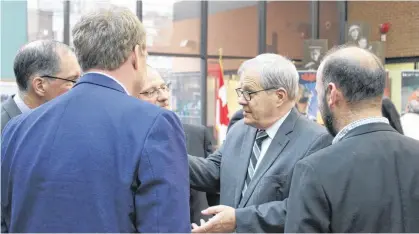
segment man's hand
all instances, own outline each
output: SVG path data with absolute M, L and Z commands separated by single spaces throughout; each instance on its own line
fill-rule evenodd
M 207 215 L 215 215 L 206 222 L 203 220 L 201 220 L 201 227 L 194 223 L 192 225 L 192 233 L 215 233 L 217 232 L 222 233 L 232 232 L 235 230 L 236 226 L 235 209 L 231 207 L 222 205 L 217 205 L 219 206 L 214 206 L 202 211 L 202 214 Z

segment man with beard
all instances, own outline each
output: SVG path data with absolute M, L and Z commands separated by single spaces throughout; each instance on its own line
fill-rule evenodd
M 381 104 L 385 84 L 386 72 L 379 59 L 369 51 L 354 47 L 348 47 L 336 50 L 326 57 L 319 67 L 316 88 L 320 105 L 319 106 L 325 126 L 334 137 L 333 144 L 298 162 L 294 171 L 287 211 L 285 231 L 290 233 L 307 232 L 315 233 L 322 232 L 344 233 L 349 232 L 419 232 L 419 142 L 400 134 L 388 124 L 388 120 L 381 116 Z

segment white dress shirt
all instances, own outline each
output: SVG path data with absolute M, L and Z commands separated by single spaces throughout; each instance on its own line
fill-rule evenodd
M 29 112 L 31 110 L 24 102 L 20 96 L 18 92 L 17 94 L 14 95 L 13 99 L 15 102 L 20 111 L 23 113 Z
M 290 114 L 291 110 L 286 114 L 283 117 L 277 121 L 270 127 L 265 130 L 268 135 L 268 137 L 264 140 L 263 141 L 261 147 L 261 151 L 260 156 L 256 165 L 255 170 L 255 172 L 261 163 L 272 141 L 280 127 L 285 120 L 288 116 Z
M 96 72 L 97 71 L 93 72 L 88 72 L 83 74 L 83 75 L 90 74 L 99 74 L 107 77 L 113 80 L 121 86 L 128 95 L 130 95 L 130 94 L 124 85 L 119 81 L 113 77 L 107 74 L 100 72 Z

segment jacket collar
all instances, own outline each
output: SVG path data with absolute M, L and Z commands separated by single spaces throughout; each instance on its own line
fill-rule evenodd
M 392 128 L 389 124 L 380 122 L 374 122 L 376 123 L 371 123 L 359 126 L 359 127 L 354 128 L 348 132 L 345 136 L 342 137 L 341 141 L 357 136 L 374 132 L 381 131 L 395 132 L 398 133 L 397 131 Z
M 86 83 L 97 85 L 105 87 L 124 93 L 128 94 L 124 87 L 115 80 L 109 76 L 99 73 L 91 72 L 83 75 L 80 79 L 76 84 L 75 87 L 81 84 Z

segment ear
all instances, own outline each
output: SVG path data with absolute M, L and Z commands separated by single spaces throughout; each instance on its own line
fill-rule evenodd
M 336 84 L 332 83 L 329 83 L 327 87 L 326 94 L 328 104 L 330 108 L 331 108 L 335 107 L 338 102 L 342 99 L 342 95 L 341 91 L 337 89 Z
M 31 80 L 33 81 L 30 83 L 33 90 L 37 95 L 42 97 L 46 95 L 46 89 L 47 83 L 44 78 L 39 77 L 35 77 Z
M 278 88 L 280 89 L 275 90 L 275 93 L 278 98 L 278 105 L 282 105 L 287 99 L 288 101 L 288 94 L 286 90 L 282 88 Z
M 142 68 L 140 64 L 142 59 L 145 59 L 148 55 L 148 53 L 146 49 L 146 45 L 144 44 L 141 46 L 137 44 L 134 48 L 133 55 L 132 63 L 134 67 L 134 69 L 139 70 L 143 69 Z

